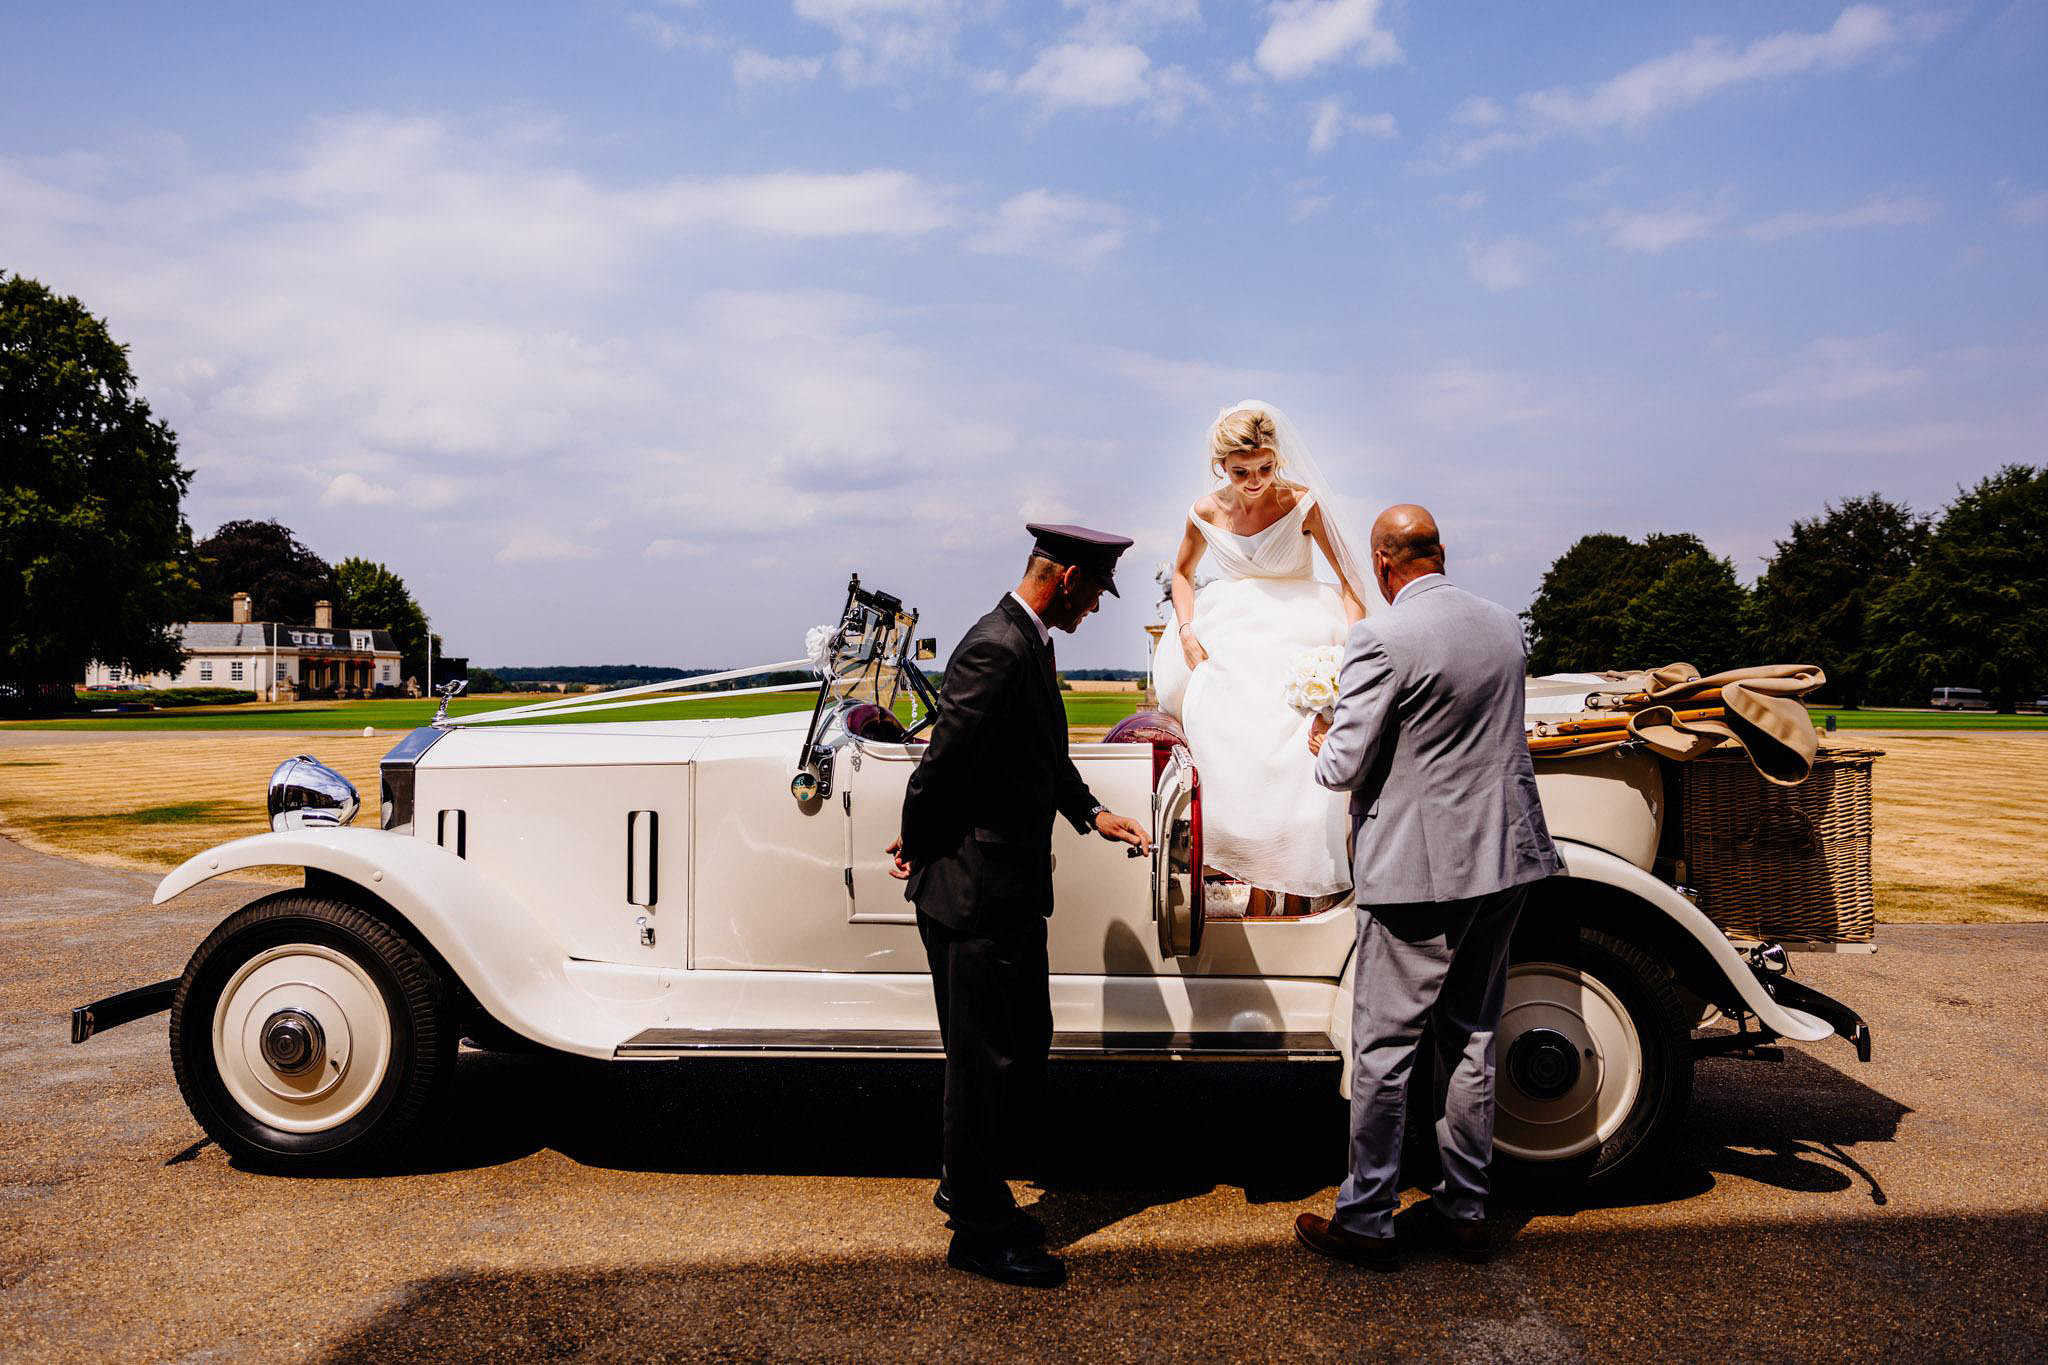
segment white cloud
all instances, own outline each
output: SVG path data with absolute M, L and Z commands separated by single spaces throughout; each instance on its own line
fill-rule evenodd
M 1380 25 L 1381 0 L 1278 0 L 1267 8 L 1271 21 L 1252 58 L 1258 69 L 1281 81 L 1298 79 L 1330 63 L 1352 56 L 1361 65 L 1370 68 L 1402 62 L 1403 53 L 1394 35 Z
M 1487 193 L 1482 189 L 1473 189 L 1457 194 L 1446 194 L 1437 196 L 1435 202 L 1440 207 L 1459 212 L 1471 212 L 1483 207 L 1487 200 Z
M 952 62 L 962 15 L 962 0 L 795 0 L 795 14 L 827 28 L 841 41 L 832 61 L 848 85 L 861 86 L 881 84 L 918 69 L 944 68 Z
M 1559 391 L 1555 381 L 1527 374 L 1459 361 L 1446 361 L 1402 380 L 1400 386 L 1417 418 L 1427 425 L 1449 431 L 1469 431 L 1506 427 L 1542 427 L 1570 413 L 1574 402 Z
M 1502 292 L 1525 286 L 1528 281 L 1530 267 L 1535 255 L 1534 249 L 1520 238 L 1508 237 L 1491 243 L 1467 242 L 1464 247 L 1468 273 L 1472 279 L 1491 292 Z
M 731 68 L 735 83 L 743 88 L 797 83 L 813 79 L 821 73 L 824 63 L 821 57 L 777 57 L 743 47 L 732 56 Z
M 1150 58 L 1136 45 L 1062 43 L 1041 51 L 1034 63 L 1015 83 L 1017 91 L 1037 97 L 1046 108 L 1104 108 L 1138 102 L 1147 95 Z
M 903 171 L 875 170 L 844 174 L 785 172 L 727 177 L 711 181 L 678 181 L 632 197 L 627 205 L 638 208 L 649 227 L 670 230 L 715 227 L 799 237 L 866 235 L 919 235 L 948 225 L 955 220 L 949 193 Z
M 984 230 L 965 243 L 969 250 L 990 254 L 1028 256 L 1090 266 L 1121 245 L 1128 231 L 1128 216 L 1117 207 L 1076 196 L 1059 194 L 1043 189 L 1033 189 L 1007 199 Z
M 1745 396 L 1744 401 L 1750 405 L 1802 408 L 1868 401 L 1920 386 L 1927 376 L 1924 368 L 1896 359 L 1897 338 L 1890 333 L 1864 337 L 1825 337 L 1816 339 L 1792 357 L 1775 365 L 1772 379 Z
M 321 503 L 349 506 L 379 506 L 393 503 L 397 497 L 396 489 L 383 485 L 371 483 L 360 475 L 352 472 L 346 472 L 335 476 L 328 483 L 320 498 Z
M 1601 223 L 1611 244 L 1626 250 L 1644 253 L 1659 253 L 1707 235 L 1727 217 L 1728 211 L 1725 207 L 1694 208 L 1677 207 L 1662 210 L 1633 212 L 1617 210 L 1608 213 Z
M 1312 108 L 1308 148 L 1311 154 L 1319 155 L 1328 151 L 1346 134 L 1355 133 L 1381 139 L 1393 138 L 1396 132 L 1395 117 L 1390 113 L 1355 115 L 1347 111 L 1341 98 L 1329 97 L 1317 102 Z
M 1785 31 L 1738 47 L 1722 38 L 1702 37 L 1683 49 L 1644 62 L 1589 89 L 1554 88 L 1521 94 L 1510 111 L 1484 96 L 1467 102 L 1454 121 L 1482 131 L 1449 148 L 1448 165 L 1466 166 L 1498 151 L 1534 145 L 1561 133 L 1589 134 L 1619 128 L 1636 128 L 1670 112 L 1737 88 L 1852 67 L 1910 38 L 1924 37 L 1931 30 L 1921 25 L 1899 26 L 1884 9 L 1862 4 L 1846 7 L 1828 28 L 1817 32 Z
M 1206 98 L 1201 85 L 1179 67 L 1156 67 L 1141 46 L 1119 42 L 1060 42 L 1038 52 L 1032 66 L 1006 85 L 1015 93 L 1035 99 L 1044 111 L 1117 108 L 1142 104 L 1148 116 L 1167 124 L 1179 118 L 1189 103 Z M 1005 80 L 996 74 L 985 82 L 992 88 L 1004 88 Z
M 1141 40 L 1178 27 L 1201 24 L 1200 0 L 1062 0 L 1063 8 L 1079 14 L 1074 33 L 1076 37 L 1089 42 Z
M 594 558 L 596 554 L 595 550 L 550 533 L 535 533 L 513 536 L 494 556 L 495 562 L 507 565 L 529 563 L 542 563 Z
M 1758 241 L 1774 241 L 1823 229 L 1873 226 L 1891 226 L 1923 223 L 1931 220 L 1937 212 L 1937 205 L 1930 199 L 1912 196 L 1880 195 L 1844 210 L 1829 214 L 1798 212 L 1776 215 L 1753 224 L 1745 230 L 1745 236 Z
M 643 558 L 650 561 L 663 562 L 702 558 L 710 553 L 709 547 L 699 542 L 674 538 L 664 537 L 651 540 L 641 553 Z
M 2016 222 L 2029 225 L 2048 222 L 2048 190 L 2030 191 L 2010 177 L 2000 178 L 1996 185 L 2006 216 Z

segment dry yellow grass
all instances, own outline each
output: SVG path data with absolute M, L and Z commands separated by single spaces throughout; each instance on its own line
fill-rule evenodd
M 265 829 L 264 792 L 269 774 L 280 760 L 308 750 L 353 780 L 369 806 L 359 822 L 375 823 L 378 760 L 394 741 L 393 735 L 293 737 L 257 733 L 182 735 L 0 748 L 0 832 L 37 849 L 85 861 L 163 871 L 208 846 Z M 1887 750 L 1876 769 L 1874 866 L 1879 919 L 1887 921 L 2003 922 L 2048 920 L 2048 892 L 2037 879 L 2044 826 L 2048 826 L 2048 733 L 1972 734 L 1887 731 L 1843 737 Z M 1100 727 L 1076 727 L 1075 740 L 1099 739 Z
M 391 734 L 298 736 L 206 733 L 123 738 L 70 745 L 29 745 L 0 747 L 0 833 L 39 850 L 95 863 L 164 871 L 211 845 L 266 830 L 265 796 L 269 776 L 279 761 L 309 751 L 354 782 L 368 809 L 357 821 L 377 821 L 378 761 L 396 740 Z
M 1883 921 L 2004 922 L 2048 920 L 2048 888 L 2041 882 L 2041 859 L 2048 832 L 2048 732 L 1968 733 L 1914 732 L 1863 732 L 1840 736 L 1840 742 L 1871 744 L 1887 752 L 1874 769 L 1874 872 L 1878 918 Z

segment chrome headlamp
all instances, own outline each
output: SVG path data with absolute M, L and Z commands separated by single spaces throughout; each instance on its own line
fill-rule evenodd
M 308 755 L 300 755 L 280 763 L 270 778 L 267 799 L 270 827 L 275 832 L 308 827 L 336 827 L 350 822 L 361 806 L 357 790 L 344 776 Z

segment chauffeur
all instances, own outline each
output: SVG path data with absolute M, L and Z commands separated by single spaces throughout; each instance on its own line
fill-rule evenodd
M 946 1059 L 943 1105 L 942 1176 L 934 1201 L 956 1229 L 947 1258 L 954 1267 L 1012 1283 L 1051 1288 L 1065 1279 L 1061 1261 L 1042 1250 L 1043 1228 L 1017 1208 L 1001 1169 L 1005 1144 L 1033 1121 L 1051 1038 L 1046 919 L 1054 912 L 1050 840 L 1055 812 L 1107 839 L 1149 850 L 1146 828 L 1095 801 L 1071 760 L 1051 641 L 1054 628 L 1071 633 L 1111 593 L 1116 559 L 1132 541 L 1079 527 L 1032 525 L 1034 545 L 1022 582 L 967 632 L 948 661 L 933 736 L 907 787 L 899 839 L 890 846 L 897 878 L 906 878 L 929 961 Z

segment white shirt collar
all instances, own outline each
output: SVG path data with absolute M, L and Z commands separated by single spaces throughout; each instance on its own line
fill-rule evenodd
M 1036 629 L 1042 645 L 1050 643 L 1050 630 L 1043 622 L 1039 616 L 1016 592 L 1012 591 L 1007 595 L 1024 610 Z
M 1439 573 L 1428 573 L 1410 581 L 1397 592 L 1390 606 L 1398 605 L 1400 601 L 1421 586 L 1444 580 L 1446 575 Z

